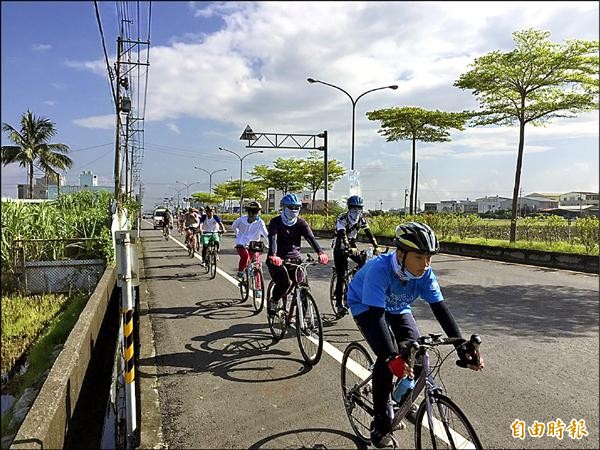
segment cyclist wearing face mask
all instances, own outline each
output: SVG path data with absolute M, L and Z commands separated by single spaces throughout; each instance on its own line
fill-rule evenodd
M 268 228 L 269 251 L 266 263 L 272 279 L 275 283 L 272 295 L 272 300 L 267 306 L 267 313 L 274 316 L 277 302 L 287 291 L 291 285 L 290 275 L 296 267 L 286 265 L 284 261 L 297 262 L 302 261 L 300 250 L 302 236 L 318 254 L 318 259 L 321 264 L 327 264 L 328 258 L 316 240 L 310 227 L 306 221 L 299 216 L 301 206 L 301 202 L 295 194 L 287 194 L 281 199 L 282 214 L 271 219 Z
M 347 203 L 348 211 L 339 215 L 336 221 L 336 234 L 333 245 L 334 253 L 333 251 L 336 274 L 337 274 L 335 291 L 337 314 L 338 318 L 342 316 L 347 312 L 343 304 L 344 276 L 348 266 L 348 258 L 350 258 L 360 267 L 366 262 L 360 257 L 360 253 L 356 245 L 356 240 L 359 230 L 363 229 L 374 248 L 374 254 L 379 254 L 379 248 L 375 237 L 372 233 L 370 229 L 367 221 L 363 214 L 364 201 L 358 194 L 347 198 Z
M 393 374 L 400 378 L 408 373 L 405 352 L 399 344 L 404 341 L 417 339 L 420 334 L 410 306 L 419 297 L 429 304 L 437 320 L 448 337 L 462 338 L 459 328 L 444 301 L 439 285 L 430 265 L 431 257 L 439 251 L 439 244 L 432 229 L 427 225 L 415 221 L 397 226 L 395 233 L 396 252 L 375 257 L 358 272 L 349 285 L 347 298 L 350 311 L 359 329 L 376 355 L 372 383 L 374 418 L 371 424 L 371 439 L 374 446 L 379 448 L 391 445 L 391 421 L 386 412 L 388 399 L 392 389 Z M 464 340 L 462 344 L 457 344 L 458 365 L 476 370 L 483 369 L 483 360 L 470 343 Z

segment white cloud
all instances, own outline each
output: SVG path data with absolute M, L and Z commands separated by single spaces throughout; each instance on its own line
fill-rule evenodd
M 166 126 L 172 131 L 177 134 L 181 134 L 181 132 L 179 128 L 176 124 L 172 123 L 167 123 Z
M 557 43 L 571 38 L 598 39 L 598 2 L 217 2 L 213 3 L 187 2 L 190 12 L 200 23 L 209 18 L 222 18 L 223 27 L 209 35 L 200 28 L 173 32 L 173 40 L 150 48 L 150 71 L 146 123 L 159 122 L 183 139 L 190 133 L 178 133 L 188 119 L 198 124 L 194 131 L 211 142 L 227 146 L 227 140 L 235 142 L 248 122 L 255 131 L 313 133 L 329 130 L 330 157 L 340 159 L 349 167 L 352 103 L 343 92 L 321 84 L 307 84 L 306 77 L 313 77 L 340 86 L 356 98 L 359 94 L 375 87 L 398 84 L 398 91 L 384 90 L 366 94 L 356 105 L 355 149 L 358 167 L 363 171 L 365 192 L 383 192 L 389 185 L 386 195 L 402 198 L 411 156 L 409 142 L 388 143 L 377 133 L 378 123 L 366 120 L 365 112 L 389 106 L 418 106 L 429 109 L 456 110 L 477 108 L 473 94 L 453 87 L 453 83 L 477 57 L 494 50 L 509 50 L 514 47 L 511 32 L 533 27 L 551 31 L 551 39 Z M 453 133 L 451 142 L 440 144 L 418 144 L 417 155 L 424 164 L 424 177 L 431 166 L 457 164 L 456 172 L 431 174 L 431 178 L 418 182 L 437 195 L 453 195 L 490 190 L 511 191 L 513 179 L 488 162 L 514 167 L 519 131 L 514 127 L 481 127 Z M 561 149 L 559 141 L 598 138 L 598 112 L 571 119 L 555 120 L 545 128 L 526 127 L 526 155 L 556 152 Z M 103 60 L 84 62 L 67 61 L 70 67 L 92 71 L 106 78 L 106 68 Z M 336 193 L 348 187 L 341 181 L 336 187 Z M 479 176 L 469 176 L 475 167 L 483 173 Z M 98 123 L 96 118 L 86 118 L 81 123 Z M 371 176 L 366 172 L 380 170 L 380 176 Z M 545 163 L 550 168 L 554 159 L 546 157 Z M 588 171 L 597 178 L 597 166 Z M 115 126 L 113 116 L 107 128 Z M 400 172 L 404 180 L 396 183 Z
M 51 45 L 47 44 L 32 44 L 32 50 L 37 52 L 50 50 L 52 47 Z
M 56 105 L 56 101 L 48 100 L 44 101 L 43 103 L 49 106 L 54 106 Z
M 116 124 L 116 119 L 114 114 L 108 114 L 110 115 L 95 116 L 73 120 L 75 124 L 85 128 L 102 129 L 108 129 L 115 128 Z

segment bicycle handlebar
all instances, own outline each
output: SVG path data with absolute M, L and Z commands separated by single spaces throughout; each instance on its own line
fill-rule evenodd
M 319 264 L 318 260 L 314 259 L 311 255 L 307 255 L 307 257 L 305 261 L 295 262 L 296 260 L 285 259 L 283 262 L 285 264 L 294 266 L 299 267 L 306 267 L 311 265 L 315 265 Z

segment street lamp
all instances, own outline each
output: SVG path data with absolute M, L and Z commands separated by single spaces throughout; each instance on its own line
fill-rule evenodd
M 378 90 L 389 89 L 395 90 L 399 87 L 396 85 L 392 85 L 380 87 L 366 91 L 361 94 L 355 99 L 345 90 L 338 86 L 319 80 L 312 78 L 307 78 L 307 80 L 310 84 L 317 83 L 323 84 L 332 87 L 341 91 L 347 95 L 350 99 L 352 103 L 352 127 L 351 150 L 351 170 L 354 170 L 354 146 L 355 138 L 355 113 L 356 105 L 359 99 L 368 93 L 373 92 Z
M 263 151 L 261 150 L 255 151 L 247 154 L 242 157 L 237 153 L 233 151 L 220 147 L 219 146 L 219 150 L 225 151 L 233 154 L 237 156 L 240 160 L 240 202 L 239 206 L 240 210 L 240 217 L 242 214 L 243 192 L 243 171 L 242 167 L 244 159 L 249 156 L 256 153 L 263 153 Z
M 185 183 L 180 181 L 177 181 L 175 182 L 184 185 L 186 188 L 187 198 L 187 202 L 189 202 L 189 187 L 195 184 L 199 184 L 200 182 Z
M 178 197 L 177 203 L 177 207 L 179 208 L 181 207 L 180 200 L 180 192 L 187 188 L 185 188 L 177 189 L 173 187 L 168 187 L 176 192 L 177 192 L 177 199 Z
M 209 194 L 212 194 L 212 175 L 218 172 L 225 171 L 227 171 L 227 169 L 219 169 L 212 172 L 209 172 L 208 170 L 195 166 L 194 168 L 198 170 L 201 170 L 205 172 L 209 175 Z

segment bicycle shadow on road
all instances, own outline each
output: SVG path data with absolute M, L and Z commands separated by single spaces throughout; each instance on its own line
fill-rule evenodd
M 343 431 L 324 428 L 310 428 L 285 431 L 264 438 L 249 446 L 249 449 L 274 448 L 317 449 L 332 449 L 336 448 L 345 449 L 366 449 L 369 447 L 354 435 Z
M 194 316 L 202 317 L 213 320 L 221 320 L 242 319 L 251 317 L 256 314 L 248 303 L 247 308 L 239 308 L 242 303 L 239 298 L 234 299 L 230 298 L 220 298 L 216 299 L 209 299 L 196 302 L 194 305 L 177 307 L 149 307 L 148 314 L 165 319 L 185 319 Z
M 255 324 L 237 324 L 231 326 L 227 329 L 192 338 L 192 343 L 185 344 L 185 352 L 173 353 L 140 360 L 140 366 L 156 364 L 158 370 L 157 377 L 195 373 L 210 373 L 226 380 L 247 383 L 259 383 L 286 380 L 300 376 L 312 370 L 303 360 L 291 357 L 289 352 L 273 346 L 273 340 L 266 326 Z

